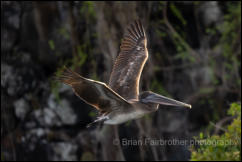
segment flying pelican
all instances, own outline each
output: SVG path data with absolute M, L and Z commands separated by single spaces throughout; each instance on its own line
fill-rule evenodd
M 71 86 L 76 95 L 80 97 L 83 101 L 97 109 L 100 113 L 100 114 L 95 121 L 87 125 L 87 127 L 97 122 L 104 122 L 104 124 L 117 125 L 133 119 L 139 118 L 147 114 L 158 110 L 159 105 L 165 105 L 186 107 L 191 108 L 191 105 L 160 95 L 150 91 L 145 91 L 139 94 L 139 83 L 141 74 L 144 66 L 148 58 L 147 41 L 144 29 L 140 21 L 135 21 L 127 30 L 120 47 L 120 52 L 114 64 L 108 85 L 102 82 L 97 81 L 85 78 L 81 76 L 77 73 L 65 67 L 61 75 L 57 79 L 65 84 Z

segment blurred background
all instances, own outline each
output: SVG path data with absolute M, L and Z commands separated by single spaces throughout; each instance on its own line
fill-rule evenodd
M 185 160 L 196 159 L 196 151 L 199 147 L 191 149 L 190 144 L 176 145 L 122 145 L 122 139 L 138 140 L 153 139 L 172 140 L 170 139 L 191 140 L 195 137 L 203 138 L 215 135 L 219 137 L 226 133 L 226 126 L 233 122 L 234 117 L 227 113 L 232 103 L 237 103 L 237 108 L 241 100 L 241 2 L 114 2 L 29 2 L 1 1 L 1 160 L 162 160 Z M 72 68 L 83 76 L 107 83 L 126 27 L 136 19 L 140 19 L 143 23 L 148 39 L 149 58 L 144 68 L 140 83 L 140 91 L 149 90 L 193 105 L 192 110 L 176 107 L 162 107 L 156 112 L 139 119 L 120 125 L 114 129 L 119 136 L 120 145 L 113 142 L 117 136 L 113 135 L 112 129 L 105 131 L 100 127 L 85 128 L 87 124 L 93 121 L 97 115 L 97 111 L 75 96 L 71 88 L 55 82 L 52 77 L 57 72 L 65 65 Z M 240 156 L 241 143 L 234 150 L 228 158 Z M 236 129 L 232 129 L 241 137 L 241 120 L 239 120 Z M 221 154 L 228 156 L 222 150 Z

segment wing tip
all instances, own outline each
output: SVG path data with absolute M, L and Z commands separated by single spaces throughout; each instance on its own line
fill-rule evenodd
M 125 33 L 120 47 L 121 51 L 126 52 L 128 52 L 135 46 L 141 41 L 139 40 L 146 39 L 145 31 L 141 21 L 140 19 L 136 19 L 128 26 Z
M 137 41 L 141 38 L 142 38 L 146 37 L 145 33 L 144 28 L 140 19 L 138 19 L 134 20 L 131 24 L 130 23 L 126 31 L 126 34 L 124 34 L 130 36 Z
M 140 30 L 141 34 L 145 37 L 145 32 L 141 19 L 136 19 L 134 23 L 136 23 L 138 27 Z
M 54 77 L 53 75 L 54 80 L 61 82 L 65 84 L 70 85 L 74 82 L 80 81 L 80 78 L 82 78 L 80 75 L 70 69 L 65 66 L 63 66 L 62 70 L 61 68 L 61 72 L 60 74 L 56 73 L 55 73 Z

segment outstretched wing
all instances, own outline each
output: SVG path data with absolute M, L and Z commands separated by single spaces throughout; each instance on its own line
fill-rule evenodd
M 120 95 L 126 99 L 136 99 L 138 98 L 139 90 L 139 82 L 142 71 L 145 63 L 148 57 L 148 52 L 146 46 L 146 42 L 147 42 L 145 34 L 144 29 L 140 21 L 135 21 L 134 23 L 130 25 L 125 34 L 120 47 L 120 52 L 117 58 L 113 67 L 109 82 L 109 86 Z
M 129 103 L 123 98 L 111 89 L 104 83 L 85 78 L 81 76 L 75 72 L 65 67 L 60 77 L 56 77 L 58 78 L 56 79 L 70 86 L 71 86 L 76 95 L 79 97 L 88 104 L 92 105 L 94 107 L 102 113 L 107 113 L 121 106 L 129 106 Z

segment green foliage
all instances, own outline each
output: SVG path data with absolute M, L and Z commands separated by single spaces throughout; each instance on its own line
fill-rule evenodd
M 237 58 L 236 60 L 236 55 L 234 55 L 233 47 L 235 46 L 240 37 L 237 32 L 241 26 L 241 4 L 239 5 L 231 5 L 230 3 L 229 8 L 229 14 L 225 15 L 224 18 L 225 20 L 221 28 L 223 34 L 220 41 L 223 45 L 223 56 L 228 59 L 229 63 L 235 64 L 233 63 L 240 64 L 240 62 Z M 240 54 L 241 56 L 241 52 L 240 50 Z
M 228 111 L 228 115 L 236 116 L 237 115 L 241 120 L 241 106 L 240 108 L 239 104 L 235 103 L 233 103 L 232 102 L 231 107 Z
M 90 1 L 84 1 L 82 7 L 80 9 L 80 13 L 81 15 L 85 15 L 89 18 L 93 19 L 93 21 L 96 17 L 96 15 L 94 7 L 94 2 Z
M 58 29 L 58 33 L 65 38 L 65 39 L 70 40 L 70 34 L 65 27 L 62 27 Z
M 96 157 L 92 154 L 94 153 L 88 152 L 84 152 L 82 155 L 80 160 L 83 161 L 96 161 L 95 158 Z
M 200 133 L 200 137 L 199 139 L 195 137 L 195 139 L 199 142 L 200 146 L 197 150 L 192 145 L 192 151 L 191 160 L 194 161 L 204 161 L 202 160 L 210 161 L 214 160 L 221 161 L 240 161 L 241 159 L 240 155 L 241 149 L 241 104 L 233 103 L 228 111 L 228 114 L 236 117 L 232 122 L 227 128 L 225 133 L 219 136 L 220 135 L 216 135 L 208 136 L 206 139 L 203 134 L 204 133 Z
M 145 114 L 143 118 L 146 120 L 151 120 L 152 119 L 151 114 Z
M 59 93 L 59 91 L 60 83 L 54 80 L 49 80 L 51 89 L 51 91 L 54 95 L 55 99 L 57 102 L 58 103 L 60 103 L 61 99 Z M 57 73 L 60 73 L 60 70 L 58 70 Z M 57 75 L 58 77 L 58 74 Z
M 188 60 L 193 63 L 195 62 L 195 58 L 190 55 L 189 56 L 189 52 L 181 47 L 181 45 L 180 47 L 178 44 L 177 49 L 178 52 L 174 58 L 177 59 Z
M 156 80 L 153 80 L 151 84 L 151 90 L 157 93 L 162 94 L 168 97 L 171 97 L 169 93 L 165 90 L 161 83 Z
M 92 111 L 88 113 L 89 118 L 90 117 L 94 117 L 93 118 L 97 116 L 98 115 L 94 112 Z
M 4 161 L 4 154 L 1 150 L 1 161 Z
M 128 127 L 131 125 L 132 121 L 133 120 L 128 120 L 130 121 L 125 122 L 125 126 Z
M 77 56 L 73 57 L 72 62 L 73 66 L 76 67 L 80 67 L 84 64 L 86 60 L 88 55 L 87 54 L 85 51 L 86 47 L 85 45 L 78 45 L 77 48 Z
M 175 31 L 172 35 L 173 42 L 175 46 L 177 53 L 175 57 L 175 59 L 182 59 L 184 61 L 186 60 L 193 63 L 195 62 L 195 58 L 189 53 L 191 52 L 190 49 L 191 49 L 188 43 L 179 35 L 177 31 Z
M 55 50 L 55 44 L 53 40 L 49 40 L 48 43 L 51 50 Z
M 217 31 L 215 30 L 217 29 L 211 28 L 207 28 L 206 31 L 207 34 L 211 35 L 215 35 Z
M 210 94 L 214 92 L 215 88 L 213 87 L 207 87 L 203 88 L 200 88 L 199 91 L 200 94 Z
M 161 37 L 166 37 L 168 35 L 166 33 L 161 31 L 158 29 L 155 30 L 155 31 L 158 36 Z
M 224 20 L 223 23 L 212 28 L 207 29 L 207 33 L 213 35 L 218 32 L 220 32 L 221 36 L 218 42 L 215 47 L 216 50 L 216 47 L 222 48 L 222 54 L 221 58 L 223 61 L 223 66 L 221 66 L 221 63 L 217 61 L 217 58 L 215 58 L 211 57 L 210 62 L 211 69 L 216 70 L 219 66 L 219 70 L 223 72 L 223 74 L 219 76 L 213 76 L 213 79 L 216 86 L 219 83 L 215 80 L 221 80 L 223 84 L 224 84 L 231 89 L 236 90 L 240 87 L 241 87 L 241 78 L 239 74 L 239 69 L 241 69 L 241 64 L 240 60 L 241 56 L 241 37 L 239 33 L 240 33 L 241 27 L 241 2 L 235 3 L 230 2 L 232 3 L 227 3 L 228 11 L 228 13 L 224 16 Z
M 186 20 L 184 19 L 181 13 L 174 4 L 175 3 L 171 3 L 170 6 L 170 8 L 174 16 L 175 15 L 178 19 L 179 20 L 180 20 L 184 26 L 187 24 Z
M 93 74 L 91 74 L 90 78 L 94 80 L 100 80 L 100 79 L 95 71 Z

